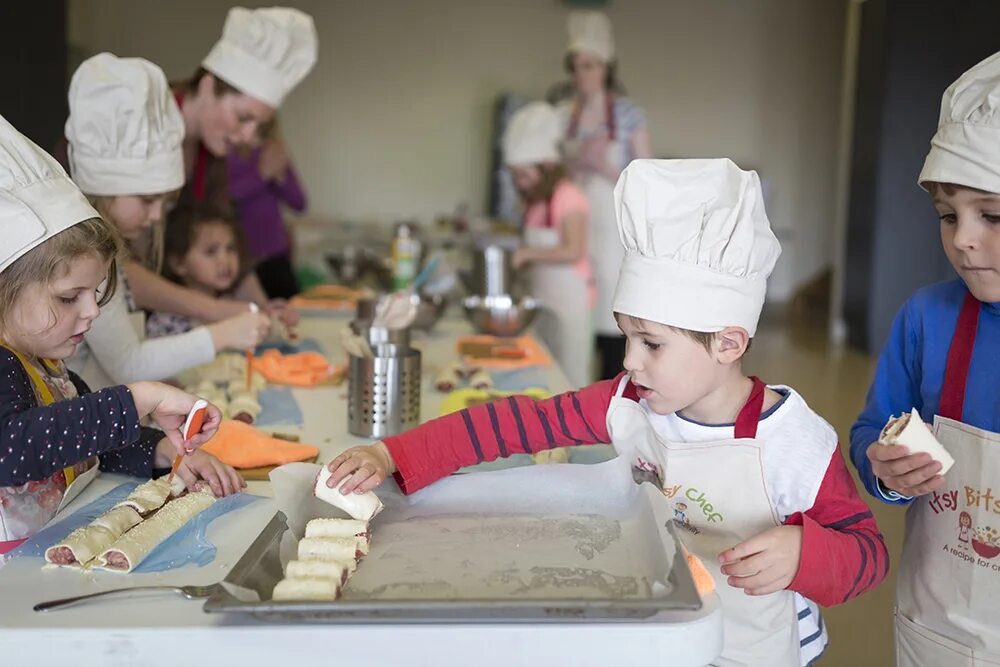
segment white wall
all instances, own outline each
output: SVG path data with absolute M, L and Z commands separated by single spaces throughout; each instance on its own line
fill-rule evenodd
M 492 104 L 498 92 L 511 90 L 541 97 L 561 72 L 566 8 L 555 0 L 303 0 L 292 3 L 315 17 L 321 43 L 318 66 L 282 109 L 282 123 L 312 198 L 312 213 L 319 217 L 388 220 L 416 216 L 427 220 L 465 200 L 476 213 L 486 206 Z M 758 169 L 769 186 L 769 215 L 786 249 L 772 282 L 772 297 L 780 299 L 831 262 L 841 70 L 845 12 L 844 0 L 616 0 L 608 10 L 617 37 L 621 76 L 631 96 L 647 110 L 655 151 L 661 157 L 728 156 L 744 167 Z M 159 63 L 172 79 L 190 76 L 218 35 L 231 0 L 70 0 L 70 41 L 82 56 L 106 49 L 121 55 L 140 55 Z

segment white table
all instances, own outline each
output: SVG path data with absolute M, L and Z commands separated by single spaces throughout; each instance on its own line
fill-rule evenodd
M 221 580 L 276 511 L 267 482 L 250 482 L 249 492 L 266 497 L 211 524 L 208 535 L 219 551 L 214 562 L 200 569 L 192 566 L 157 574 L 122 575 L 41 569 L 39 560 L 17 559 L 0 568 L 0 654 L 30 665 L 99 664 L 109 666 L 177 667 L 178 662 L 223 665 L 275 665 L 282 661 L 311 658 L 356 665 L 456 666 L 591 665 L 605 667 L 609 664 L 702 666 L 715 657 L 721 646 L 721 616 L 716 598 L 711 597 L 699 613 L 664 613 L 643 622 L 392 625 L 286 625 L 239 621 L 201 612 L 201 603 L 165 593 L 110 599 L 40 615 L 30 608 L 37 602 L 122 586 L 208 584 Z M 300 428 L 280 427 L 321 448 L 321 460 L 328 460 L 344 449 L 367 441 L 346 433 L 346 385 L 294 391 L 307 422 Z M 438 415 L 442 396 L 428 387 L 435 371 L 453 357 L 456 336 L 469 332 L 463 321 L 445 319 L 431 336 L 414 339 L 423 352 L 422 420 Z M 303 318 L 302 335 L 317 338 L 335 360 L 341 356 L 337 333 L 347 320 L 333 317 Z M 64 511 L 69 514 L 127 479 L 107 473 L 96 480 Z M 555 392 L 567 389 L 567 379 L 556 366 L 546 370 L 549 389 Z

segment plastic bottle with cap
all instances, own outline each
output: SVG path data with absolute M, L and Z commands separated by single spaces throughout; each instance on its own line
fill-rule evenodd
M 413 236 L 409 225 L 404 223 L 398 226 L 392 245 L 392 263 L 393 271 L 392 280 L 394 290 L 400 290 L 407 289 L 412 283 L 416 276 L 420 250 L 420 243 Z

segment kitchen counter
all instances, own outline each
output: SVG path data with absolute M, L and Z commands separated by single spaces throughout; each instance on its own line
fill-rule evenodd
M 180 661 L 227 665 L 277 664 L 278 660 L 315 659 L 355 665 L 515 666 L 540 665 L 606 666 L 610 664 L 691 666 L 707 664 L 721 648 L 721 618 L 717 598 L 710 596 L 701 612 L 666 612 L 644 621 L 518 624 L 286 625 L 239 621 L 201 612 L 201 601 L 188 601 L 170 593 L 130 594 L 42 614 L 31 611 L 36 602 L 124 586 L 210 584 L 221 580 L 276 511 L 268 482 L 250 482 L 248 492 L 265 497 L 212 523 L 207 534 L 219 551 L 213 563 L 201 568 L 191 566 L 156 574 L 120 575 L 103 572 L 82 574 L 64 570 L 42 570 L 40 559 L 15 559 L 0 568 L 0 652 L 28 665 L 98 664 L 112 666 L 174 667 Z M 279 427 L 320 448 L 323 461 L 352 446 L 371 442 L 346 433 L 346 383 L 340 386 L 293 390 L 306 419 L 303 428 Z M 436 370 L 453 359 L 456 338 L 471 331 L 463 320 L 445 318 L 430 336 L 415 335 L 413 343 L 423 351 L 422 421 L 438 416 L 443 396 L 430 386 Z M 319 340 L 334 361 L 342 358 L 338 332 L 347 322 L 346 317 L 303 317 L 301 335 Z M 65 509 L 71 512 L 127 480 L 120 475 L 104 474 Z M 569 388 L 566 378 L 557 366 L 545 369 L 547 388 L 555 393 Z M 595 455 L 607 450 L 592 448 Z

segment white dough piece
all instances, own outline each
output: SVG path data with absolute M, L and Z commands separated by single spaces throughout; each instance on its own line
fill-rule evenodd
M 228 412 L 234 416 L 245 412 L 255 419 L 260 413 L 262 408 L 259 402 L 254 398 L 245 394 L 232 399 L 228 405 Z
M 885 445 L 901 445 L 907 447 L 910 454 L 921 453 L 927 453 L 936 461 L 942 464 L 942 468 L 939 474 L 944 475 L 954 464 L 954 459 L 926 426 L 916 409 L 914 407 L 909 415 L 905 413 L 897 418 L 891 418 L 883 429 L 879 442 Z
M 318 474 L 314 486 L 314 495 L 319 499 L 343 510 L 355 519 L 369 521 L 383 509 L 383 505 L 376 495 L 372 492 L 361 494 L 352 493 L 347 495 L 341 494 L 339 489 L 348 478 L 344 479 L 336 488 L 330 488 L 325 484 L 332 474 L 325 464 Z
M 127 498 L 119 503 L 114 507 L 125 506 L 131 507 L 144 516 L 163 506 L 171 492 L 171 485 L 167 480 L 167 475 L 160 478 L 143 483 L 131 492 Z
M 349 574 L 353 571 L 354 563 L 350 567 L 344 562 L 312 560 L 294 560 L 287 563 L 285 577 L 291 579 L 316 578 L 335 580 L 342 585 L 347 581 Z
M 88 525 L 76 529 L 61 542 L 46 550 L 45 559 L 47 563 L 62 567 L 81 567 L 113 544 L 123 534 L 143 520 L 134 508 L 126 506 L 116 506 L 100 516 Z
M 305 528 L 305 537 L 356 537 L 370 544 L 371 536 L 368 522 L 354 519 L 324 518 L 318 518 L 309 521 Z
M 278 582 L 272 592 L 272 600 L 283 601 L 312 600 L 316 601 L 329 600 L 336 600 L 339 596 L 341 586 L 336 580 L 323 578 L 287 578 Z
M 470 374 L 468 380 L 471 386 L 482 391 L 487 391 L 494 388 L 494 382 L 490 373 L 483 369 L 479 369 Z
M 97 558 L 97 568 L 118 572 L 131 572 L 156 547 L 198 514 L 213 504 L 215 500 L 211 493 L 193 492 L 168 502 L 155 514 L 126 533 Z
M 331 561 L 343 563 L 355 562 L 365 553 L 360 550 L 361 543 L 355 538 L 303 538 L 298 544 L 298 560 L 310 560 Z

